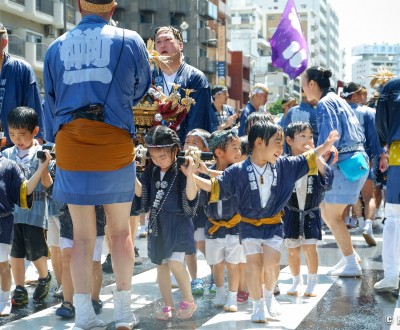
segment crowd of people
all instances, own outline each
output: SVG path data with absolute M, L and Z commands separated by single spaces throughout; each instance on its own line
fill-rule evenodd
M 191 319 L 197 310 L 195 297 L 204 294 L 204 283 L 197 273 L 197 250 L 202 253 L 210 267 L 211 281 L 209 292 L 214 293 L 213 306 L 235 313 L 239 304 L 252 300 L 253 308 L 250 318 L 254 323 L 265 323 L 268 317 L 278 317 L 281 313 L 277 299 L 282 243 L 287 246 L 293 282 L 288 294 L 315 297 L 318 283 L 318 244 L 325 224 L 335 238 L 343 257 L 328 273 L 333 276 L 362 277 L 360 258 L 354 248 L 349 231 L 354 219 L 368 245 L 374 246 L 373 222 L 381 201 L 386 203 L 382 254 L 385 277 L 374 285 L 377 291 L 391 291 L 399 288 L 400 212 L 400 161 L 400 78 L 388 77 L 382 81 L 376 110 L 366 105 L 365 88 L 353 82 L 346 84 L 340 96 L 330 87 L 331 70 L 311 66 L 302 75 L 302 99 L 299 105 L 294 98 L 283 100 L 283 117 L 275 118 L 265 111 L 269 87 L 258 82 L 251 88 L 248 102 L 241 111 L 228 105 L 228 89 L 224 86 L 210 86 L 204 74 L 184 61 L 182 36 L 180 30 L 167 26 L 157 28 L 154 35 L 155 51 L 168 60 L 151 69 L 147 48 L 137 32 L 108 25 L 117 6 L 114 0 L 79 0 L 82 22 L 54 41 L 46 53 L 44 68 L 44 98 L 43 103 L 31 65 L 6 54 L 7 30 L 0 24 L 0 96 L 1 130 L 5 136 L 0 157 L 0 217 L 2 222 L 0 236 L 0 315 L 6 315 L 29 301 L 25 283 L 25 259 L 33 263 L 40 277 L 32 299 L 39 302 L 47 298 L 53 278 L 46 264 L 50 249 L 57 291 L 64 300 L 55 313 L 58 317 L 75 319 L 74 329 L 106 328 L 108 324 L 97 318 L 103 306 L 99 296 L 102 280 L 101 253 L 104 240 L 109 248 L 116 286 L 113 296 L 115 329 L 129 329 L 140 322 L 131 309 L 131 284 L 135 257 L 134 246 L 138 223 L 147 228 L 148 256 L 157 268 L 157 280 L 163 303 L 156 315 L 157 320 Z M 192 90 L 193 106 L 177 127 L 157 124 L 146 133 L 144 146 L 148 159 L 143 172 L 137 172 L 134 154 L 135 142 L 134 107 L 147 93 L 151 85 L 168 96 L 177 87 L 183 99 L 186 90 Z M 303 250 L 307 263 L 306 289 L 300 269 L 300 255 Z M 180 289 L 182 299 L 176 307 L 171 290 L 174 281 Z M 200 155 L 212 152 L 213 162 L 203 162 Z M 41 146 L 49 144 L 58 156 Z M 11 272 L 16 287 L 11 294 Z M 223 278 L 227 269 L 227 287 Z

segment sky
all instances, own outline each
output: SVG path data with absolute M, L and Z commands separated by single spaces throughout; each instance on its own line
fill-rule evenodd
M 336 12 L 339 18 L 339 30 L 340 40 L 339 38 L 340 47 L 346 49 L 346 80 L 351 80 L 351 64 L 355 61 L 351 56 L 351 48 L 358 45 L 379 43 L 400 44 L 400 0 L 328 0 Z

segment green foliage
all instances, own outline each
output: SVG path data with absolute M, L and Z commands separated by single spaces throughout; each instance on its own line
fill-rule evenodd
M 283 113 L 282 100 L 280 97 L 276 102 L 271 105 L 268 111 L 273 115 L 276 115 L 280 113 Z

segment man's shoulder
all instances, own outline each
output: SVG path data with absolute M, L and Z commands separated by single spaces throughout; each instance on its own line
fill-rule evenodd
M 184 65 L 183 70 L 190 72 L 191 76 L 193 76 L 202 80 L 204 80 L 207 82 L 208 82 L 206 77 L 204 73 L 195 67 L 191 65 L 184 62 Z
M 23 59 L 18 58 L 11 56 L 10 55 L 7 59 L 7 62 L 6 60 L 5 65 L 9 65 L 19 69 L 22 70 L 33 70 L 31 66 L 28 62 Z

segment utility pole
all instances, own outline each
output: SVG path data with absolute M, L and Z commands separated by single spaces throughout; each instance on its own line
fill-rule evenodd
M 64 0 L 64 14 L 63 12 L 64 20 L 64 25 L 63 29 L 64 31 L 62 32 L 66 33 L 67 31 L 67 0 Z

